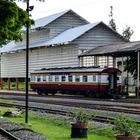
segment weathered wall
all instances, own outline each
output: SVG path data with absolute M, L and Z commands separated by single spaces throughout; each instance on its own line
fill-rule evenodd
M 110 44 L 114 44 L 120 42 L 124 42 L 124 40 L 118 35 L 107 28 L 101 24 L 98 25 L 98 26 L 90 30 L 86 33 L 75 40 L 74 43 L 75 43 L 79 44 L 79 48 L 82 49 L 90 49 L 94 48 L 98 46 L 101 46 Z
M 67 46 L 61 46 L 45 48 L 41 48 L 30 50 L 29 57 L 29 73 L 35 70 L 43 68 L 64 67 L 75 66 L 79 66 L 78 53 L 78 48 L 75 46 L 69 45 L 65 45 Z M 25 51 L 20 51 L 22 52 L 15 53 L 11 53 L 2 55 L 1 73 L 2 77 L 25 77 L 25 72 L 26 68 L 25 67 L 26 63 Z

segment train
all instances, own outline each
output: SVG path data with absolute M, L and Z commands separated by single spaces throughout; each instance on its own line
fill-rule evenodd
M 91 67 L 67 67 L 63 68 L 47 68 L 49 69 L 44 68 L 39 70 L 35 70 L 35 71 L 31 73 L 30 81 L 31 85 L 31 88 L 39 94 L 39 95 L 44 94 L 50 94 L 54 95 L 57 93 L 65 94 L 82 95 L 89 97 L 113 97 L 118 96 L 121 94 L 122 86 L 122 79 L 121 72 L 119 69 L 115 68 L 111 68 Z

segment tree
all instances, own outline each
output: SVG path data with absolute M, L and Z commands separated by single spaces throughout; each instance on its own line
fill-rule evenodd
M 126 26 L 126 27 L 123 31 L 122 33 L 123 37 L 127 39 L 127 40 L 131 40 L 130 39 L 134 32 L 131 28 L 130 26 Z
M 127 58 L 124 62 L 125 65 L 124 70 L 125 71 L 130 72 L 134 79 L 137 79 L 137 56 L 135 53 L 134 55 L 127 57 Z M 134 32 L 133 29 L 132 30 L 130 26 L 126 26 L 123 30 L 122 32 L 122 36 L 129 41 Z M 115 24 L 115 19 L 113 17 L 113 6 L 110 6 L 110 8 L 111 8 L 109 17 L 111 17 L 110 22 L 109 20 L 109 25 L 113 30 L 117 31 L 116 22 Z
M 130 73 L 131 73 L 131 74 L 133 77 L 133 79 L 137 79 L 137 54 L 135 53 L 134 55 L 128 56 L 124 63 L 125 64 L 124 69 L 124 71 L 126 71 Z M 134 32 L 129 26 L 126 26 L 125 30 L 123 30 L 122 34 L 124 38 L 128 39 L 126 40 L 130 40 L 130 39 Z
M 131 74 L 133 77 L 133 79 L 137 79 L 137 53 L 134 53 L 134 54 L 130 56 L 126 59 L 124 63 L 125 67 L 124 66 L 124 71 L 126 71 L 130 73 L 131 73 Z
M 30 26 L 33 22 L 33 20 L 30 20 L 28 17 L 27 12 L 22 9 L 19 7 L 17 5 L 15 1 L 16 0 L 1 0 L 0 3 L 0 46 L 1 46 L 8 43 L 9 41 L 16 40 L 14 41 L 22 40 L 22 35 L 23 31 L 20 29 L 24 26 L 26 26 L 26 24 L 28 21 Z
M 116 26 L 115 19 L 113 17 L 113 6 L 110 6 L 110 13 L 109 17 L 111 18 L 109 22 L 109 26 L 115 31 L 117 31 Z
M 131 28 L 130 26 L 126 26 L 124 30 L 123 28 L 122 35 L 123 37 L 129 41 L 134 32 Z M 109 21 L 109 25 L 111 29 L 114 29 L 112 30 L 117 31 L 117 27 L 115 21 L 115 19 L 113 17 L 113 6 L 110 6 L 110 13 L 109 17 L 111 18 Z

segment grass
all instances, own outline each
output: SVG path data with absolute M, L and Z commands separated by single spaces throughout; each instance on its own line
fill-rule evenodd
M 34 113 L 29 111 L 29 122 L 27 126 L 25 123 L 25 116 L 23 115 L 16 117 L 8 117 L 4 118 L 6 119 L 13 122 L 17 123 L 21 123 L 25 125 L 27 127 L 29 127 L 36 132 L 40 133 L 47 137 L 50 140 L 114 140 L 116 139 L 112 137 L 102 136 L 101 136 L 91 133 L 88 134 L 88 138 L 84 138 L 80 139 L 79 138 L 73 139 L 75 138 L 70 138 L 70 133 L 71 127 L 67 120 L 65 120 L 65 121 L 53 115 L 53 117 L 49 115 L 37 115 Z M 3 113 L 7 110 L 5 109 L 0 109 L 2 110 L 1 113 Z

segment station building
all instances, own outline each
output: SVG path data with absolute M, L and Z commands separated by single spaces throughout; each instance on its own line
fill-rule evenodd
M 96 57 L 88 57 L 84 58 L 79 57 L 81 54 L 91 50 L 91 49 L 102 46 L 106 45 L 129 42 L 119 34 L 108 27 L 105 23 L 101 22 L 94 23 L 90 23 L 85 19 L 76 13 L 72 10 L 69 10 L 58 13 L 36 20 L 34 25 L 30 28 L 29 39 L 29 74 L 35 70 L 40 69 L 46 68 L 65 67 L 91 66 L 92 65 L 101 65 L 104 61 L 108 62 L 108 66 L 112 66 L 113 60 L 111 57 L 105 58 L 102 57 L 97 59 Z M 5 45 L 0 49 L 1 57 L 1 78 L 7 78 L 9 79 L 14 78 L 18 81 L 19 78 L 25 78 L 26 72 L 26 31 L 24 35 L 23 33 L 23 38 L 22 42 L 18 42 L 12 41 Z

